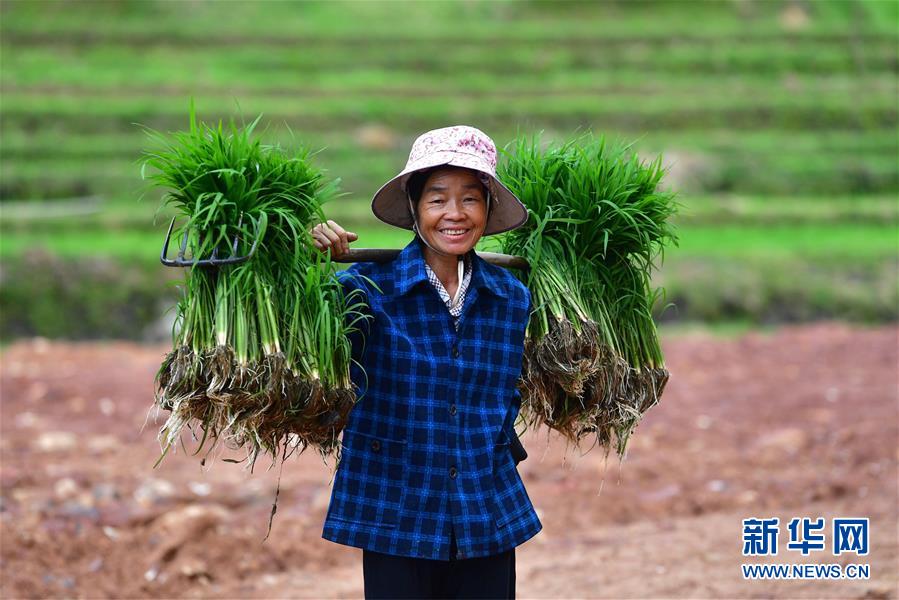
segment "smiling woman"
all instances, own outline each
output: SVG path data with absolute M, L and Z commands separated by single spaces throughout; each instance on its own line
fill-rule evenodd
M 460 167 L 438 167 L 414 174 L 407 185 L 409 193 L 410 210 L 415 217 L 416 231 L 426 247 L 424 251 L 425 259 L 436 275 L 449 295 L 453 297 L 462 279 L 463 267 L 461 258 L 476 245 L 485 230 L 488 213 L 488 203 L 489 193 L 486 186 L 471 169 Z
M 354 359 L 361 368 L 353 377 L 360 390 L 344 431 L 343 448 L 347 451 L 336 472 L 323 538 L 363 549 L 365 597 L 456 597 L 509 598 L 515 595 L 515 548 L 543 529 L 515 465 L 523 458 L 514 426 L 522 401 L 516 386 L 521 373 L 525 331 L 531 307 L 530 292 L 513 274 L 480 258 L 473 249 L 481 237 L 517 228 L 528 219 L 527 209 L 496 177 L 496 148 L 491 139 L 473 127 L 457 126 L 427 132 L 415 140 L 405 169 L 379 189 L 372 201 L 372 212 L 385 223 L 415 232 L 415 237 L 390 264 L 357 263 L 338 275 L 351 293 L 362 289 L 371 318 L 353 344 Z M 312 229 L 317 248 L 341 257 L 357 237 L 330 220 Z

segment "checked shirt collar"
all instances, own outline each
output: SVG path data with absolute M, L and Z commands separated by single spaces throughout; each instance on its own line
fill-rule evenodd
M 421 243 L 416 236 L 400 253 L 397 257 L 398 265 L 395 283 L 395 293 L 401 296 L 407 293 L 420 283 L 430 283 Z M 486 264 L 472 249 L 466 256 L 470 264 L 470 282 L 466 292 L 466 296 L 470 295 L 473 289 L 486 290 L 500 297 L 509 297 L 509 293 L 482 267 Z M 465 305 L 461 301 L 460 305 Z
M 430 266 L 425 261 L 425 269 L 430 283 L 434 286 L 453 318 L 456 329 L 458 329 L 458 323 L 464 304 L 467 288 L 469 287 L 471 276 L 471 260 L 467 254 L 462 261 L 465 273 L 461 274 L 455 301 L 454 303 L 448 292 Z

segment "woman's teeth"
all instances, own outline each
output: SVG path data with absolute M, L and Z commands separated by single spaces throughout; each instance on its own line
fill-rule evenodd
M 446 230 L 440 230 L 444 235 L 452 237 L 459 237 L 467 233 L 469 229 L 454 229 L 450 230 L 448 229 Z

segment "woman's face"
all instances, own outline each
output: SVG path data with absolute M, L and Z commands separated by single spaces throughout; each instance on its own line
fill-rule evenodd
M 457 255 L 464 254 L 474 247 L 485 230 L 487 218 L 487 210 L 484 186 L 474 173 L 466 169 L 454 167 L 436 169 L 425 181 L 417 207 L 420 233 L 429 243 L 442 252 Z

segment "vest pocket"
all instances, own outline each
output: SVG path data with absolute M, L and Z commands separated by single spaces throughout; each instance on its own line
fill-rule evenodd
M 395 440 L 356 431 L 344 430 L 344 439 L 328 519 L 366 524 L 387 528 L 396 527 L 405 496 L 405 484 L 408 456 L 408 445 L 406 440 Z

